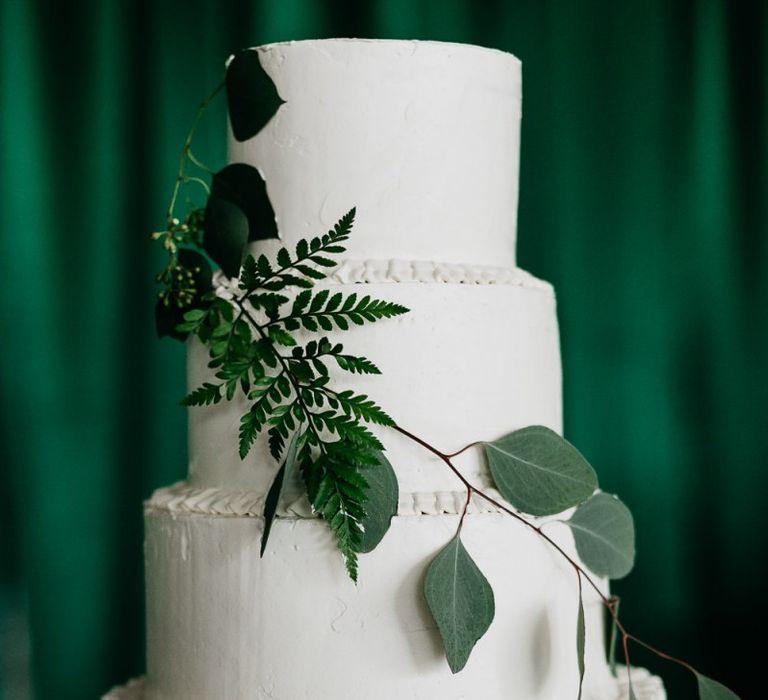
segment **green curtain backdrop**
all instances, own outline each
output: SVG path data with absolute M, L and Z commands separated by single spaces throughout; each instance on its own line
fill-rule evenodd
M 224 59 L 237 48 L 275 40 L 338 36 L 435 39 L 477 43 L 514 52 L 524 63 L 519 258 L 523 267 L 556 284 L 562 335 L 567 436 L 592 460 L 606 489 L 620 494 L 636 514 L 639 564 L 629 579 L 618 584 L 627 624 L 643 637 L 684 658 L 751 698 L 763 671 L 759 648 L 746 638 L 765 615 L 764 499 L 768 445 L 768 190 L 766 4 L 702 0 L 620 3 L 541 0 L 380 0 L 376 2 L 161 0 L 87 1 L 0 0 L 0 358 L 0 697 L 4 700 L 89 699 L 143 670 L 142 498 L 185 474 L 185 417 L 177 402 L 185 387 L 183 346 L 153 337 L 153 275 L 162 259 L 147 237 L 161 223 L 183 138 L 199 100 L 220 80 Z M 221 103 L 206 119 L 196 148 L 212 163 L 224 163 L 224 115 Z M 673 699 L 695 696 L 686 673 L 637 653 L 665 677 Z

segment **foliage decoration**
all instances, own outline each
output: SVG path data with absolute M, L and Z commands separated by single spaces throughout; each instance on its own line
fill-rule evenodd
M 606 596 L 593 576 L 620 578 L 630 572 L 635 557 L 634 527 L 629 509 L 615 497 L 601 492 L 594 469 L 572 444 L 545 426 L 525 426 L 491 442 L 474 442 L 449 455 L 400 425 L 367 395 L 332 387 L 329 366 L 351 374 L 380 375 L 380 370 L 372 360 L 346 351 L 333 335 L 357 326 L 393 318 L 409 311 L 400 304 L 314 285 L 325 280 L 351 233 L 356 211 L 352 208 L 326 234 L 298 241 L 293 251 L 281 247 L 274 258 L 247 254 L 247 242 L 275 236 L 274 217 L 260 173 L 249 165 L 235 163 L 214 174 L 191 151 L 192 138 L 204 109 L 226 84 L 233 132 L 238 141 L 253 137 L 274 114 L 282 102 L 253 50 L 233 57 L 225 81 L 201 105 L 183 147 L 164 230 L 152 234 L 168 254 L 168 262 L 156 279 L 163 285 L 156 308 L 157 332 L 184 340 L 191 335 L 208 347 L 211 378 L 182 399 L 187 407 L 209 406 L 242 395 L 249 402 L 239 428 L 239 453 L 243 459 L 264 432 L 272 457 L 280 464 L 266 498 L 261 549 L 264 553 L 287 482 L 300 478 L 314 513 L 328 523 L 351 579 L 358 581 L 358 555 L 371 551 L 382 541 L 397 510 L 399 496 L 396 472 L 385 456 L 380 434 L 390 429 L 442 460 L 467 491 L 455 534 L 427 567 L 423 594 L 440 633 L 450 670 L 459 672 L 495 617 L 495 597 L 488 581 L 459 538 L 473 495 L 506 514 L 546 542 L 577 573 L 578 595 L 574 664 L 579 674 L 578 699 L 582 694 L 586 632 L 582 584 L 596 591 L 612 621 L 610 664 L 613 672 L 615 643 L 620 638 L 629 681 L 630 700 L 636 697 L 631 682 L 629 644 L 634 643 L 696 675 L 700 700 L 738 700 L 734 693 L 683 661 L 658 650 L 627 631 L 618 615 L 619 598 Z M 454 457 L 481 445 L 500 499 L 471 483 L 453 463 Z M 568 521 L 579 558 L 573 557 L 547 533 L 535 517 L 557 514 L 575 508 Z M 203 188 L 210 197 L 205 207 L 192 207 L 186 216 L 178 219 L 174 208 L 183 185 Z M 213 286 L 208 257 L 231 279 L 225 294 Z M 213 176 L 211 184 L 186 172 L 190 164 Z
M 238 141 L 244 141 L 256 135 L 269 121 L 284 101 L 279 96 L 274 84 L 261 65 L 257 50 L 245 49 L 234 55 L 229 62 L 226 77 L 226 87 L 228 107 L 233 134 Z
M 226 275 L 231 277 L 237 275 L 240 268 L 243 252 L 248 239 L 248 221 L 243 211 L 236 205 L 225 199 L 210 196 L 205 212 L 205 249 L 212 259 L 217 262 Z
M 632 516 L 628 508 L 615 496 L 600 492 L 595 494 L 577 508 L 569 520 L 565 521 L 573 531 L 576 548 L 580 558 L 593 573 L 613 579 L 623 578 L 633 569 L 635 554 L 635 536 Z
M 581 574 L 577 571 L 578 581 L 578 599 L 577 628 L 576 632 L 577 640 L 576 644 L 577 650 L 577 657 L 579 677 L 578 696 L 578 700 L 582 699 L 583 684 L 585 669 L 585 647 L 586 635 Z
M 358 553 L 366 553 L 372 551 L 380 542 L 388 530 L 392 519 L 396 515 L 399 498 L 399 489 L 396 475 L 394 470 L 382 451 L 373 451 L 379 464 L 366 466 L 363 470 L 363 475 L 368 485 L 366 509 L 366 515 L 362 518 L 361 523 L 363 530 L 358 548 Z
M 290 444 L 284 461 L 277 473 L 266 497 L 264 509 L 264 524 L 261 541 L 260 555 L 264 554 L 273 522 L 283 491 L 284 484 L 290 483 L 293 473 L 297 466 L 297 456 L 301 446 L 302 438 L 301 434 L 296 434 Z
M 278 237 L 274 211 L 267 195 L 264 181 L 255 167 L 242 163 L 232 163 L 212 176 L 211 191 L 205 211 L 204 222 L 204 248 L 212 259 L 217 262 L 228 277 L 238 276 L 245 251 L 246 244 L 251 241 Z
M 695 672 L 700 700 L 738 700 L 738 696 L 720 683 L 697 672 Z
M 424 586 L 425 597 L 442 637 L 448 663 L 453 673 L 461 671 L 467 663 L 471 651 L 490 626 L 495 613 L 495 602 L 492 588 L 463 545 L 458 532 L 453 539 L 443 548 L 429 565 Z
M 523 512 L 539 516 L 559 513 L 587 499 L 597 487 L 597 478 L 592 467 L 572 445 L 553 431 L 543 426 L 528 426 L 484 445 L 490 469 L 497 487 L 506 500 Z

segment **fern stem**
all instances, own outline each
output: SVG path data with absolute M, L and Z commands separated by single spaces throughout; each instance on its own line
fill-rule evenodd
M 288 366 L 287 359 L 278 353 L 275 353 L 279 363 L 281 364 L 282 370 L 290 381 L 295 393 L 298 402 L 307 417 L 308 424 L 317 439 L 321 452 L 326 453 L 326 448 L 313 419 L 313 414 L 301 396 L 300 385 Z M 261 324 L 250 314 L 244 306 L 247 297 L 235 298 L 235 302 L 239 308 L 241 313 L 251 324 L 257 331 L 264 340 L 272 344 L 271 340 Z

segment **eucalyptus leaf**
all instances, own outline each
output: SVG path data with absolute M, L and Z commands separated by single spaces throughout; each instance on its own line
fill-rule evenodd
M 378 465 L 365 467 L 363 471 L 363 475 L 368 484 L 367 499 L 365 504 L 366 516 L 360 521 L 364 529 L 360 544 L 356 550 L 361 553 L 370 552 L 378 545 L 390 527 L 391 520 L 397 511 L 399 498 L 399 490 L 397 478 L 393 468 L 382 451 L 376 450 L 374 454 L 378 460 Z
M 577 652 L 579 675 L 579 681 L 578 700 L 582 699 L 583 683 L 585 668 L 585 620 L 582 591 L 580 580 L 579 587 L 579 601 L 577 619 Z
M 229 116 L 235 138 L 239 141 L 244 141 L 254 136 L 264 127 L 284 101 L 280 97 L 272 80 L 262 67 L 257 50 L 246 49 L 237 53 L 228 64 L 226 76 L 226 88 Z
M 283 486 L 290 483 L 297 464 L 297 458 L 301 433 L 297 432 L 294 436 L 286 452 L 285 460 L 278 471 L 266 496 L 264 510 L 264 528 L 262 533 L 260 555 L 264 554 L 274 518 L 283 492 Z
M 487 630 L 493 620 L 495 609 L 494 596 L 490 584 L 467 552 L 458 534 L 438 554 L 428 568 L 424 589 L 426 600 L 442 637 L 448 663 L 453 673 L 457 673 L 464 667 L 475 644 Z
M 400 497 L 400 493 L 394 469 L 380 449 L 374 452 L 379 462 L 376 466 L 365 467 L 363 475 L 368 483 L 367 493 L 368 497 L 365 503 L 365 516 L 360 522 L 363 527 L 363 535 L 357 550 L 361 553 L 369 552 L 376 548 L 386 534 L 393 517 L 397 511 L 397 505 Z
M 213 175 L 211 186 L 211 196 L 228 201 L 241 209 L 248 221 L 248 231 L 247 240 L 252 241 L 278 237 L 274 211 L 266 191 L 266 184 L 258 170 L 253 166 L 243 163 L 232 163 Z
M 592 467 L 575 447 L 552 430 L 543 426 L 530 426 L 511 433 L 493 442 L 485 443 L 485 450 L 494 481 L 499 491 L 505 499 L 522 512 L 539 516 L 559 513 L 589 498 L 597 487 L 597 477 Z
M 248 235 L 248 221 L 242 210 L 235 204 L 211 194 L 205 212 L 205 225 L 204 246 L 206 251 L 228 277 L 232 278 L 238 275 Z
M 593 572 L 598 575 L 616 579 L 626 576 L 634 566 L 635 550 L 635 536 L 633 519 L 629 509 L 617 498 L 609 494 L 600 492 L 578 507 L 570 519 L 564 522 L 571 527 L 577 551 L 583 563 Z
M 739 696 L 735 693 L 717 681 L 694 671 L 697 679 L 699 698 L 701 700 L 739 700 Z

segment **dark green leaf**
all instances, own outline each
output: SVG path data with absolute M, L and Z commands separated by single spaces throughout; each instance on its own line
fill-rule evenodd
M 242 257 L 248 238 L 248 222 L 244 213 L 236 204 L 211 194 L 206 208 L 204 245 L 206 251 L 228 277 L 235 277 L 239 273 Z
M 277 326 L 269 326 L 269 337 L 275 342 L 284 346 L 295 346 L 297 341 L 287 332 Z
M 585 621 L 582 591 L 581 574 L 579 574 L 579 601 L 577 619 L 577 654 L 579 674 L 579 681 L 578 700 L 581 700 L 582 696 L 585 667 Z
M 297 459 L 301 434 L 297 432 L 289 445 L 284 461 L 275 477 L 265 500 L 264 513 L 264 529 L 262 533 L 260 555 L 263 556 L 276 512 L 278 507 L 284 484 L 291 482 L 297 463 Z
M 371 374 L 382 374 L 376 365 L 364 357 L 360 357 L 348 355 L 336 355 L 335 358 L 339 366 L 343 369 L 352 373 Z
M 487 630 L 493 619 L 495 611 L 494 595 L 489 583 L 466 550 L 458 534 L 438 554 L 428 568 L 424 589 L 426 600 L 441 633 L 448 663 L 453 673 L 459 672 L 465 665 L 474 646 Z
M 314 313 L 320 310 L 325 302 L 329 295 L 329 289 L 324 289 L 317 293 L 312 300 L 309 309 L 310 313 Z
M 608 662 L 611 673 L 615 678 L 617 674 L 616 655 L 616 649 L 618 629 L 613 616 L 610 616 L 611 634 L 608 649 Z M 618 615 L 620 602 L 618 598 L 615 598 L 614 609 L 616 617 Z
M 228 66 L 226 76 L 226 87 L 229 115 L 233 133 L 238 141 L 244 141 L 256 135 L 272 117 L 284 101 L 280 98 L 273 82 L 262 66 L 257 51 L 252 49 L 241 50 L 234 56 Z
M 220 390 L 221 385 L 215 385 L 207 382 L 190 393 L 180 402 L 185 406 L 198 406 L 214 404 L 218 403 L 222 398 Z
M 626 506 L 617 498 L 609 494 L 599 492 L 578 507 L 570 519 L 566 522 L 572 529 L 577 551 L 583 563 L 597 575 L 617 579 L 625 576 L 633 569 L 635 553 L 635 536 L 632 515 Z
M 368 466 L 363 469 L 363 474 L 368 484 L 366 506 L 366 516 L 361 521 L 363 528 L 363 534 L 357 551 L 363 553 L 372 551 L 379 543 L 389 528 L 392 517 L 396 514 L 399 500 L 399 489 L 396 474 L 383 452 L 377 450 L 375 454 L 378 460 L 378 464 L 374 466 Z
M 504 498 L 524 513 L 540 516 L 558 513 L 587 499 L 597 487 L 597 478 L 593 469 L 576 448 L 556 433 L 543 426 L 530 426 L 509 434 L 496 441 L 485 444 L 485 450 L 496 486 Z
M 699 698 L 701 700 L 739 700 L 739 696 L 735 693 L 717 681 L 694 671 L 697 679 Z
M 289 254 L 286 248 L 282 247 L 278 250 L 277 257 L 277 261 L 279 265 L 283 268 L 287 268 L 291 266 L 291 259 Z
M 266 185 L 258 170 L 252 166 L 244 163 L 232 163 L 213 175 L 211 197 L 229 202 L 240 208 L 247 220 L 247 229 L 246 241 L 253 241 L 278 237 L 274 212 L 266 190 Z M 207 234 L 207 213 L 206 215 L 206 236 Z M 261 270 L 259 265 L 259 274 L 264 274 Z
M 240 275 L 240 284 L 242 288 L 248 291 L 251 291 L 255 289 L 258 275 L 256 261 L 252 255 L 246 255 L 246 256 L 242 264 Z

